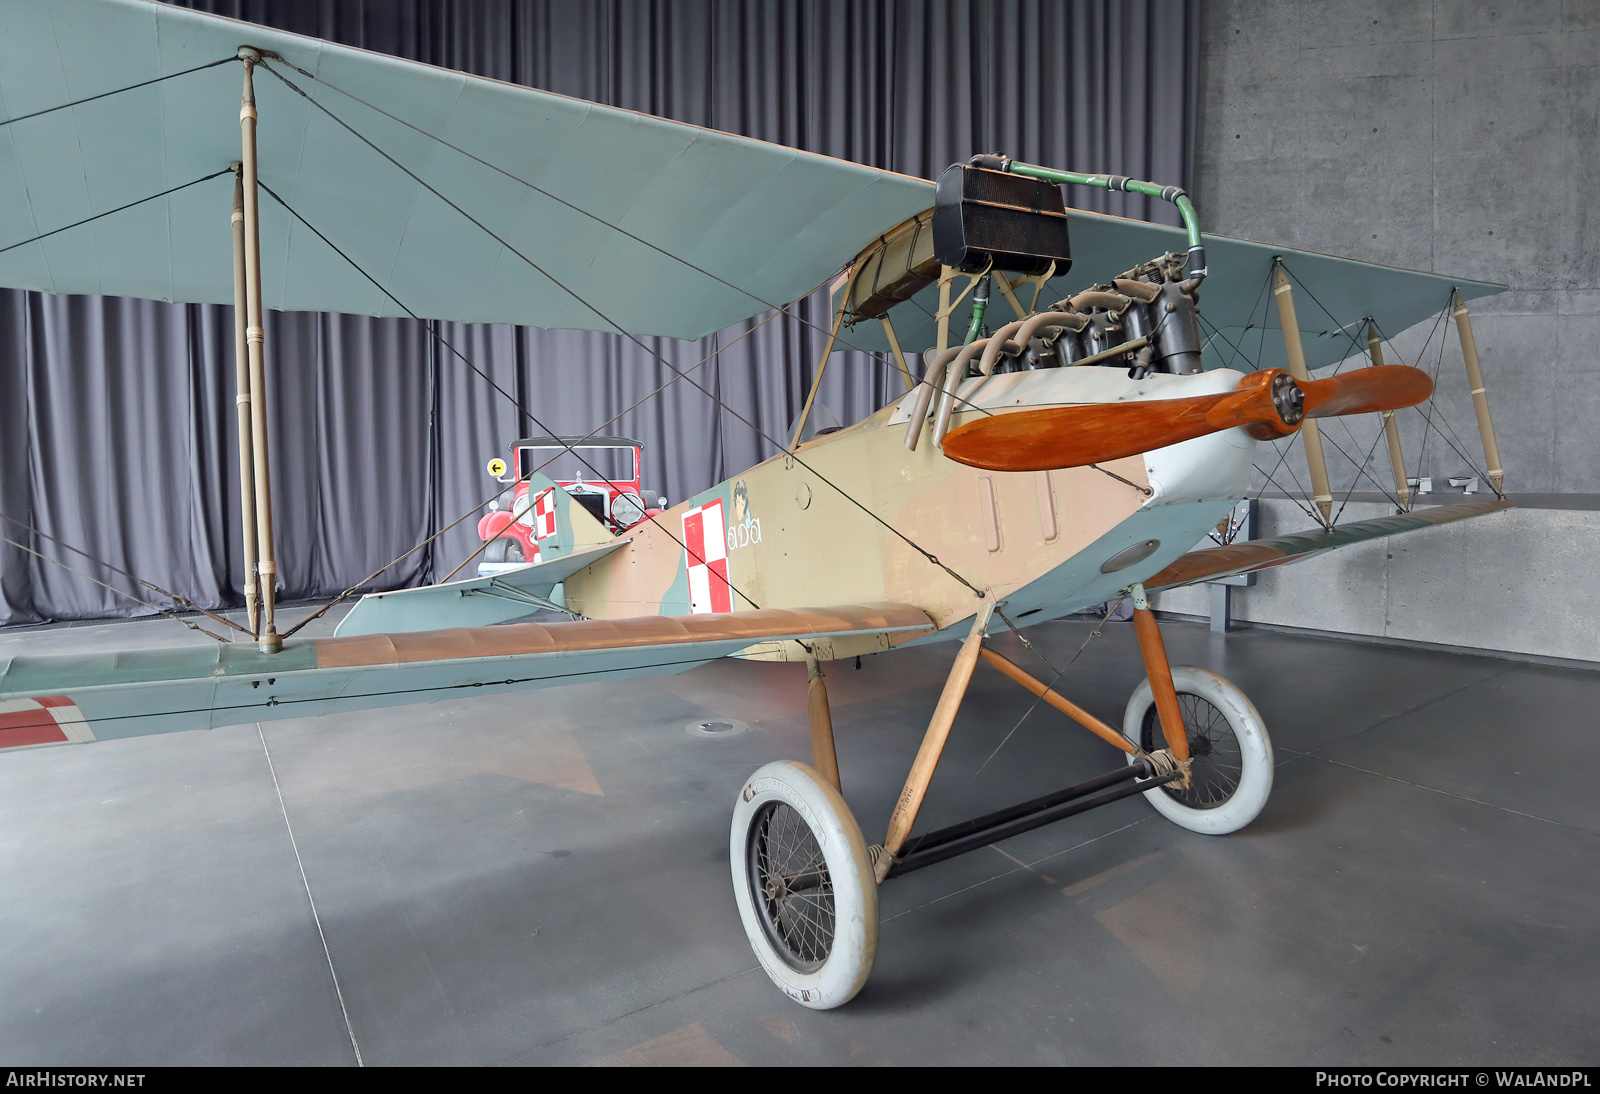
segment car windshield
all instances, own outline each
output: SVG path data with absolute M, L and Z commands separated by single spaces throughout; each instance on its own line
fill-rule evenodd
M 519 450 L 520 474 L 524 477 L 534 469 L 556 481 L 574 481 L 597 482 L 602 479 L 614 482 L 630 482 L 636 478 L 634 462 L 635 450 L 628 447 L 594 447 L 576 446 L 575 449 L 526 447 Z

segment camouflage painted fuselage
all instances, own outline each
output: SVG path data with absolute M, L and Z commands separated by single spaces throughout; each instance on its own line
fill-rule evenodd
M 909 395 L 853 426 L 808 442 L 701 493 L 627 533 L 627 545 L 565 581 L 568 608 L 595 619 L 828 603 L 898 602 L 920 606 L 944 631 L 975 612 L 975 588 L 998 597 L 1005 614 L 1022 625 L 1056 618 L 1110 598 L 1190 550 L 1247 489 L 1255 442 L 1236 429 L 1104 465 L 1048 472 L 1000 473 L 969 468 L 945 457 L 926 435 L 913 453 L 904 444 L 913 396 Z M 1120 369 L 1088 367 L 1013 373 L 966 381 L 962 394 L 992 413 L 1037 406 L 1174 398 L 1232 390 L 1241 374 L 1224 369 L 1187 377 L 1156 375 L 1136 382 Z M 1145 559 L 1107 574 L 1101 567 L 1120 552 L 1149 539 L 1160 543 Z M 818 652 L 841 658 L 875 647 L 854 639 Z M 783 657 L 800 651 L 767 645 L 749 650 L 751 656 Z M 954 417 L 958 424 L 980 412 L 969 408 Z

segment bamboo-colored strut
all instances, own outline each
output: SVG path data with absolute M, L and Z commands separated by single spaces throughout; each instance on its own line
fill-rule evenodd
M 1281 262 L 1273 262 L 1274 292 L 1283 332 L 1290 373 L 1300 382 L 1309 380 L 1291 286 Z M 1300 428 L 1311 481 L 1314 501 L 1326 527 L 1332 527 L 1332 498 L 1325 456 L 1318 423 L 1314 420 L 1305 420 Z
M 257 638 L 263 652 L 278 652 L 283 646 L 275 625 L 276 564 L 274 551 L 268 447 L 261 278 L 256 134 L 257 116 L 253 86 L 253 66 L 261 60 L 256 50 L 241 46 L 240 54 L 243 64 L 243 88 L 240 118 L 243 151 L 241 171 L 247 318 L 246 333 L 252 427 L 252 465 L 255 482 L 256 521 L 261 617 Z
M 956 658 L 902 792 L 892 813 L 884 845 L 887 854 L 881 861 L 886 864 L 904 845 L 915 821 L 975 668 L 988 622 L 995 602 L 991 596 L 982 601 L 969 633 Z
M 1382 414 L 1396 491 L 1403 509 L 1407 511 L 1411 510 L 1411 493 L 1403 457 L 1397 423 L 1392 410 L 1384 410 Z M 1385 364 L 1379 335 L 1375 324 L 1369 320 L 1367 330 L 1369 353 L 1374 366 L 1381 366 Z
M 1167 746 L 1175 758 L 1181 762 L 1190 759 L 1187 732 L 1177 698 L 1169 661 L 1159 629 L 1148 602 L 1142 584 L 1136 584 L 1130 589 L 1134 607 L 1134 625 L 1154 702 Z
M 253 462 L 253 428 L 248 335 L 243 185 L 242 175 L 236 173 L 232 217 L 234 272 L 234 301 L 236 368 L 236 407 L 242 538 L 244 571 L 243 585 L 249 629 L 252 635 L 259 635 L 261 614 L 259 576 L 257 572 L 258 548 Z
M 1465 302 L 1457 291 L 1454 295 L 1454 315 L 1469 381 L 1469 385 L 1485 457 L 1487 473 L 1497 494 L 1503 494 L 1504 475 L 1487 399 L 1474 335 Z
M 809 676 L 807 700 L 808 722 L 814 770 L 837 790 L 842 790 L 835 746 L 828 695 L 822 672 L 816 658 L 807 658 Z

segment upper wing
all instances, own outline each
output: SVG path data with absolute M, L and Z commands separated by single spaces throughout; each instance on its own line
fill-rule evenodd
M 268 62 L 310 100 L 267 72 L 256 72 L 261 181 L 394 296 L 386 295 L 267 193 L 261 199 L 263 299 L 266 307 L 591 329 L 696 338 L 802 296 L 849 262 L 867 241 L 931 205 L 933 183 L 831 158 L 143 0 L 0 0 L 0 123 L 0 171 L 0 286 L 225 304 L 233 301 L 229 222 L 233 183 L 229 174 L 144 200 L 225 168 L 240 156 L 240 66 L 233 62 L 35 116 L 29 115 L 232 56 L 242 44 L 282 55 Z M 1270 295 L 1261 293 L 1274 256 L 1280 256 L 1336 323 L 1306 299 L 1299 308 L 1309 365 L 1340 361 L 1354 346 L 1345 324 L 1371 315 L 1385 332 L 1398 332 L 1438 310 L 1452 286 L 1471 299 L 1503 288 L 1225 237 L 1207 237 L 1210 266 L 1202 313 L 1215 329 L 1208 364 L 1229 364 L 1236 345 L 1260 368 L 1281 364 L 1282 341 L 1262 329 Z M 1076 211 L 1071 216 L 1073 271 L 1046 288 L 1051 301 L 1184 244 L 1176 228 Z M 937 289 L 929 287 L 894 312 L 900 342 L 911 350 L 933 345 Z M 844 333 L 841 348 L 888 349 L 881 325 L 867 322 Z M 377 152 L 313 104 L 313 100 L 378 147 Z
M 1297 313 L 1308 368 L 1321 367 L 1365 351 L 1365 332 L 1359 321 L 1370 316 L 1387 338 L 1441 311 L 1454 288 L 1467 300 L 1502 292 L 1506 286 L 1404 269 L 1232 237 L 1205 234 L 1209 274 L 1199 292 L 1203 331 L 1209 338 L 1204 352 L 1206 368 L 1233 367 L 1245 372 L 1288 365 L 1270 281 L 1274 258 L 1280 258 L 1296 282 Z M 1068 208 L 1072 264 L 1069 274 L 1048 281 L 1038 299 L 1041 307 L 1113 277 L 1167 251 L 1184 251 L 1188 245 L 1182 229 Z M 893 309 L 891 322 L 903 347 L 916 350 L 935 345 L 938 289 L 934 283 Z M 842 346 L 884 352 L 890 348 L 881 324 L 873 319 L 848 328 L 841 336 Z M 1012 320 L 1011 307 L 997 297 L 987 311 L 991 327 Z M 967 327 L 970 302 L 954 311 L 951 325 L 956 337 Z M 1023 288 L 1018 299 L 1026 306 L 1032 288 Z
M 399 299 L 390 299 L 264 193 L 261 198 L 263 302 L 268 308 L 511 323 L 696 338 L 807 293 L 838 270 L 873 236 L 932 203 L 932 183 L 800 151 L 143 0 L 0 0 L 0 122 L 232 56 L 242 44 L 274 52 L 314 80 L 275 60 L 267 63 L 505 241 L 503 245 L 266 71 L 256 71 L 260 180 Z M 233 302 L 230 222 L 233 180 L 228 174 L 10 251 L 6 247 L 227 168 L 240 157 L 241 65 L 233 62 L 0 127 L 0 286 L 224 304 Z
M 1148 593 L 1293 563 L 1347 545 L 1480 516 L 1514 507 L 1510 500 L 1499 499 L 1431 507 L 1402 514 L 1338 526 L 1331 531 L 1320 530 L 1211 548 L 1187 553 L 1143 583 Z
M 482 627 L 288 641 L 280 654 L 267 654 L 243 644 L 47 655 L 19 655 L 0 661 L 0 747 L 113 738 L 441 700 L 466 688 L 530 689 L 573 682 L 681 672 L 765 641 L 802 640 L 859 635 L 886 635 L 891 646 L 934 630 L 928 615 L 915 606 L 890 603 L 787 610 L 767 609 L 718 614 Z

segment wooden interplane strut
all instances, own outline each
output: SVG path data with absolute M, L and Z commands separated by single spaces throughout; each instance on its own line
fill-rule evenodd
M 1284 338 L 1290 373 L 1302 384 L 1309 379 L 1290 282 L 1280 261 L 1275 261 L 1273 267 L 1274 293 Z M 1322 516 L 1323 526 L 1332 527 L 1332 497 L 1325 456 L 1318 424 L 1313 421 L 1305 423 L 1301 430 L 1312 486 L 1313 499 Z
M 248 309 L 242 164 L 235 164 L 235 182 L 231 220 L 233 237 L 236 407 L 242 538 L 243 584 L 249 629 L 252 635 L 259 635 L 261 610 L 258 565 L 258 542 L 253 461 L 253 424 L 247 313 Z
M 1454 292 L 1454 314 L 1487 467 L 1487 473 L 1497 494 L 1503 495 L 1504 474 L 1489 408 L 1474 335 L 1466 305 L 1459 292 Z
M 1395 485 L 1402 509 L 1409 511 L 1411 507 L 1411 494 L 1401 447 L 1398 427 L 1393 410 L 1384 410 L 1382 414 Z M 1369 320 L 1367 326 L 1369 353 L 1374 366 L 1384 366 L 1384 361 L 1380 339 L 1375 324 Z
M 275 652 L 282 649 L 282 639 L 276 631 L 274 610 L 277 570 L 274 550 L 268 446 L 260 251 L 258 173 L 256 131 L 257 117 L 253 84 L 253 67 L 261 59 L 254 49 L 242 48 L 243 87 L 240 120 L 242 140 L 241 168 L 247 347 L 249 370 L 253 476 L 256 508 L 257 565 L 261 610 L 258 638 L 262 651 Z

